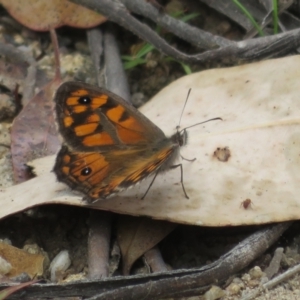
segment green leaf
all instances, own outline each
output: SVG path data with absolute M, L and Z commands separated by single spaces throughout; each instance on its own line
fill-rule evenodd
M 273 5 L 273 20 L 274 34 L 277 34 L 278 32 L 278 21 L 279 23 L 278 16 L 278 5 L 277 0 L 274 0 L 272 1 Z
M 234 4 L 236 4 L 237 7 L 246 15 L 258 32 L 260 36 L 264 36 L 264 34 L 262 30 L 253 17 L 249 11 L 237 0 L 232 0 Z
M 186 15 L 179 19 L 182 20 L 180 21 L 187 22 L 191 20 L 191 19 L 195 19 L 194 18 L 199 16 L 201 14 L 197 13 L 192 13 L 187 15 Z
M 148 53 L 152 51 L 152 50 L 156 48 L 152 45 L 148 43 L 147 43 L 136 53 L 138 54 L 134 55 L 136 58 L 140 58 L 144 56 Z
M 148 61 L 147 60 L 139 58 L 138 58 L 136 59 L 135 59 L 131 61 L 125 62 L 123 65 L 123 66 L 125 70 L 133 68 L 139 65 L 144 64 Z

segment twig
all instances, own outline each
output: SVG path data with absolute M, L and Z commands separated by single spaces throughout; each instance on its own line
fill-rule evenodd
M 250 293 L 241 299 L 242 300 L 249 300 L 254 299 L 265 289 L 270 289 L 279 284 L 287 280 L 291 277 L 295 275 L 300 272 L 300 264 L 297 265 L 291 268 L 282 274 L 278 276 L 264 284 L 256 290 L 255 291 Z
M 216 48 L 219 46 L 223 47 L 233 45 L 236 43 L 220 36 L 216 36 L 210 33 L 190 25 L 161 12 L 146 1 L 134 0 L 121 0 L 124 5 L 131 11 L 133 12 L 149 18 L 156 23 L 174 34 L 184 40 L 201 49 L 207 50 Z
M 104 83 L 102 79 L 102 75 L 103 69 L 101 72 L 101 65 L 103 53 L 103 36 L 102 32 L 98 27 L 87 30 L 87 34 L 88 44 L 90 49 L 92 61 L 95 68 L 96 78 L 97 76 L 97 82 L 98 86 L 102 86 L 105 84 Z
M 100 279 L 108 276 L 109 270 L 108 271 L 109 261 L 110 238 L 111 230 L 111 214 L 108 212 L 104 212 L 93 210 L 91 210 L 89 223 L 90 227 L 89 231 L 88 248 L 88 269 L 89 274 L 88 275 L 90 279 Z
M 264 271 L 269 279 L 271 279 L 278 271 L 280 267 L 281 259 L 282 261 L 283 251 L 284 249 L 280 247 L 276 249 L 273 257 L 268 267 Z
M 125 74 L 122 65 L 117 45 L 113 33 L 112 23 L 105 28 L 103 36 L 99 28 L 93 29 L 88 32 L 88 39 L 93 61 L 97 75 L 97 80 L 99 84 L 105 85 L 110 90 L 118 94 L 124 98 L 130 99 L 129 89 Z M 89 279 L 98 279 L 108 276 L 109 257 L 111 216 L 109 212 L 95 212 L 91 211 L 90 234 L 88 243 L 89 255 Z M 105 84 L 102 82 L 103 72 L 103 66 L 101 66 L 101 57 L 104 53 L 105 71 Z
M 127 79 L 122 63 L 120 56 L 119 50 L 117 44 L 114 34 L 114 24 L 109 24 L 105 27 L 104 38 L 104 50 L 105 66 L 105 71 L 106 87 L 111 91 L 120 96 L 125 100 L 129 102 L 131 98 Z
M 207 51 L 203 53 L 192 55 L 185 54 L 172 47 L 154 31 L 149 27 L 133 17 L 122 3 L 118 1 L 102 0 L 70 0 L 73 2 L 79 4 L 103 14 L 110 20 L 117 23 L 127 29 L 131 31 L 143 39 L 152 44 L 160 51 L 165 54 L 183 62 L 191 63 L 195 63 L 226 61 L 226 63 L 231 63 L 241 61 L 249 61 L 283 55 L 300 46 L 300 29 L 293 30 L 285 33 L 234 43 L 233 41 L 231 45 L 214 50 Z
M 269 9 L 266 15 L 260 23 L 259 25 L 262 31 L 262 29 L 263 29 L 272 22 L 273 18 L 273 8 L 272 8 L 270 9 Z M 293 3 L 293 0 L 287 0 L 289 1 L 281 2 L 279 0 L 278 15 L 279 15 L 289 8 Z M 254 37 L 257 33 L 257 32 L 256 28 L 251 28 L 246 34 L 244 37 L 244 39 L 248 39 Z
M 54 52 L 55 64 L 55 78 L 57 81 L 61 81 L 61 74 L 59 50 L 59 46 L 57 37 L 55 29 L 51 28 L 50 31 L 51 42 L 52 42 Z
M 197 269 L 181 270 L 143 275 L 118 277 L 103 279 L 99 281 L 74 283 L 61 285 L 49 284 L 37 284 L 30 287 L 26 290 L 26 297 L 36 299 L 42 296 L 50 298 L 57 297 L 70 297 L 74 296 L 87 297 L 95 297 L 91 299 L 143 299 L 146 295 L 149 299 L 153 298 L 157 299 L 169 297 L 170 298 L 179 293 L 181 296 L 190 295 L 195 291 L 199 292 L 210 285 L 215 283 L 219 283 L 225 280 L 231 275 L 235 274 L 244 268 L 257 257 L 258 257 L 280 237 L 285 230 L 290 226 L 291 222 L 287 222 L 267 227 L 251 235 L 215 262 Z M 20 293 L 16 293 L 14 297 L 20 299 Z M 0 288 L 9 285 L 0 285 Z M 290 276 L 296 274 L 295 270 Z

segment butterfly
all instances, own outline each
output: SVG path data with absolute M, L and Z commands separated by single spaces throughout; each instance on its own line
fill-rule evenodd
M 179 157 L 179 148 L 187 143 L 187 133 L 185 129 L 176 131 L 171 137 L 166 137 L 163 131 L 135 108 L 120 97 L 105 89 L 80 82 L 65 82 L 58 89 L 54 97 L 56 117 L 59 131 L 62 136 L 64 142 L 57 156 L 54 169 L 57 179 L 72 188 L 85 194 L 85 199 L 90 203 L 100 199 L 104 199 L 133 186 L 149 176 L 155 175 L 144 196 L 146 195 L 157 174 L 170 168 L 181 167 L 181 183 L 186 199 L 188 197 L 183 185 L 181 164 L 174 165 L 174 161 Z
M 85 199 L 89 202 L 107 198 L 138 183 L 149 176 L 173 167 L 174 162 L 179 155 L 179 148 L 187 143 L 187 130 L 178 131 L 170 137 L 166 137 L 163 131 L 135 108 L 120 97 L 105 89 L 80 82 L 65 82 L 57 90 L 54 99 L 56 117 L 59 131 L 62 136 L 64 142 L 57 156 L 54 169 L 57 179 L 72 188 L 81 192 L 86 195 Z

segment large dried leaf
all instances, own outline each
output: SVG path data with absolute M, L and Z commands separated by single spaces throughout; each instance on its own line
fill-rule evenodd
M 34 30 L 47 31 L 51 28 L 56 28 L 65 25 L 82 28 L 88 28 L 93 27 L 105 21 L 105 17 L 88 9 L 65 0 L 16 0 L 12 1 L 8 0 L 0 0 L 0 2 L 14 18 L 24 25 Z
M 214 121 L 188 129 L 189 137 L 188 143 L 180 152 L 186 158 L 197 158 L 194 162 L 182 161 L 184 184 L 190 199 L 185 199 L 180 182 L 180 170 L 173 169 L 158 176 L 144 200 L 139 200 L 149 185 L 151 178 L 113 198 L 98 203 L 90 207 L 134 215 L 142 215 L 180 223 L 213 226 L 259 224 L 299 219 L 300 213 L 300 170 L 300 101 L 299 94 L 300 56 L 281 58 L 236 67 L 211 70 L 188 75 L 174 82 L 164 89 L 140 110 L 168 134 L 174 133 L 189 87 L 192 91 L 186 109 L 183 115 L 181 128 L 214 117 L 221 117 L 224 121 Z M 32 206 L 50 203 L 61 203 L 77 205 L 86 205 L 82 200 L 62 184 L 56 182 L 55 175 L 50 172 L 23 184 L 0 191 L 0 218 Z M 243 203 L 250 200 L 252 204 L 246 208 Z M 51 162 L 47 159 L 49 166 L 54 164 L 54 156 Z M 44 165 L 41 159 L 37 164 Z
M 151 249 L 156 245 L 176 227 L 176 224 L 173 223 L 155 220 L 152 220 L 148 218 L 136 218 L 128 216 L 124 216 L 119 218 L 118 222 L 117 231 L 117 236 L 119 245 L 121 250 L 123 263 L 123 274 L 129 274 L 131 268 L 134 262 L 140 257 L 147 251 Z

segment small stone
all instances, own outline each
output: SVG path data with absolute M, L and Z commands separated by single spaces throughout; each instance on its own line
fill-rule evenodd
M 220 299 L 220 298 L 225 296 L 225 293 L 220 287 L 216 286 L 212 286 L 209 291 L 207 291 L 204 295 L 204 299 L 207 300 L 211 300 Z
M 137 107 L 138 107 L 142 105 L 146 102 L 146 99 L 144 94 L 140 92 L 137 92 L 132 95 L 131 100 L 134 106 Z
M 2 239 L 0 239 L 0 242 L 4 243 L 8 245 L 12 245 L 12 243 L 10 239 L 6 238 Z
M 6 260 L 0 256 L 0 273 L 1 275 L 5 275 L 9 273 L 12 268 L 11 264 Z
M 251 280 L 246 284 L 251 288 L 252 288 L 256 287 L 261 283 L 257 280 Z
M 227 21 L 223 21 L 221 22 L 220 22 L 217 28 L 219 34 L 222 35 L 228 32 L 231 28 L 231 24 Z
M 231 295 L 236 295 L 240 293 L 241 288 L 239 284 L 235 283 L 232 282 L 226 289 L 230 294 Z
M 263 284 L 264 284 L 268 282 L 269 280 L 267 276 L 265 275 L 261 278 L 260 283 Z
M 82 281 L 87 279 L 87 274 L 84 272 L 80 272 L 82 273 L 74 274 L 69 274 L 62 282 L 64 283 L 78 281 L 76 282 Z
M 236 277 L 234 278 L 233 278 L 232 282 L 236 284 L 238 284 L 242 287 L 244 287 L 244 283 L 240 278 Z
M 246 283 L 249 282 L 251 280 L 251 276 L 247 273 L 245 274 L 240 278 Z
M 260 267 L 256 266 L 249 271 L 249 275 L 251 276 L 251 279 L 257 279 L 263 277 L 265 274 L 261 269 Z
M 69 267 L 71 265 L 71 261 L 69 256 L 69 252 L 67 250 L 63 250 L 58 253 L 52 261 L 50 265 L 51 281 L 54 282 L 55 282 L 62 279 L 65 272 Z
M 40 247 L 36 244 L 26 244 L 25 246 L 24 244 L 23 250 L 24 250 L 29 253 L 32 254 L 40 254 L 41 252 Z

